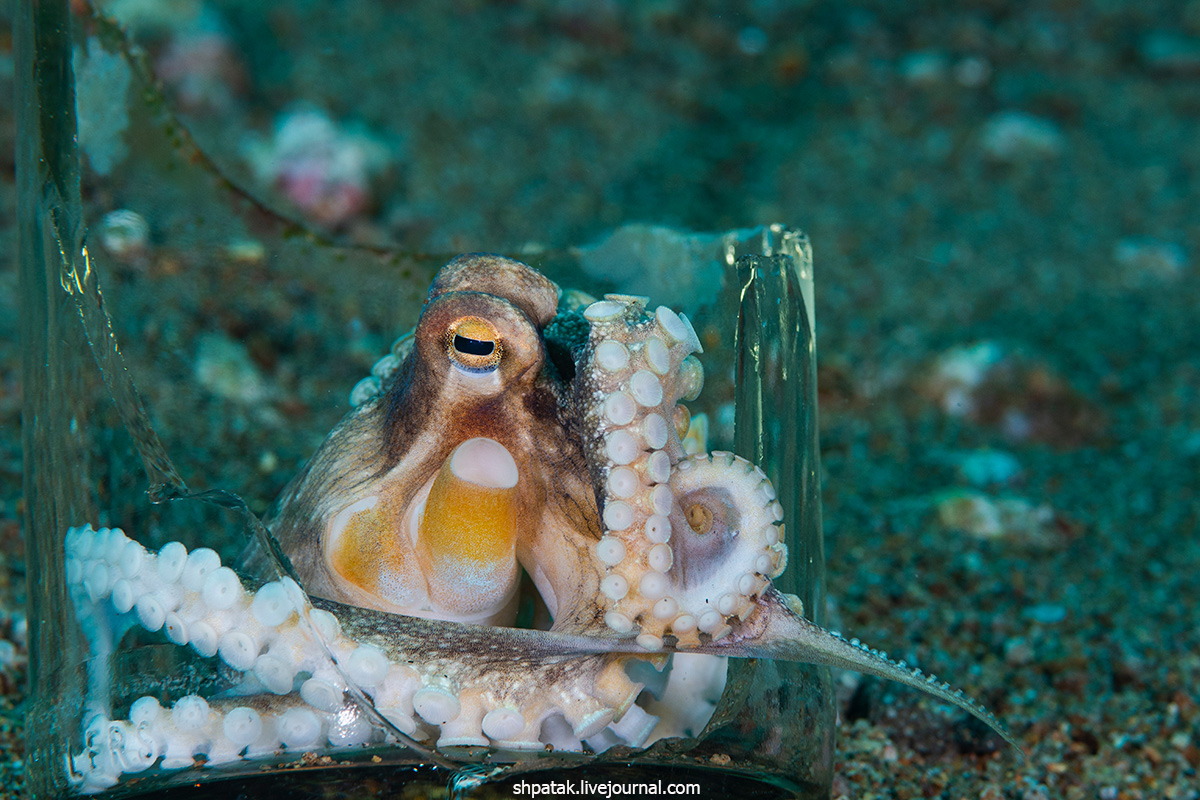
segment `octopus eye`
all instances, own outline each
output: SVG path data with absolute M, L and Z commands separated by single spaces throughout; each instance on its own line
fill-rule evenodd
M 696 503 L 689 507 L 686 512 L 686 517 L 689 525 L 694 532 L 698 534 L 703 534 L 707 533 L 712 529 L 713 525 L 714 516 L 711 510 L 702 504 Z
M 446 334 L 447 353 L 452 362 L 467 372 L 478 373 L 490 372 L 496 368 L 500 362 L 502 354 L 502 347 L 497 330 L 492 324 L 478 317 L 464 317 L 452 324 Z

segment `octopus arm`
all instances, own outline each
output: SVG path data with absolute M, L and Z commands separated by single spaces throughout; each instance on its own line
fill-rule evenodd
M 693 652 L 702 652 L 730 656 L 757 657 L 824 665 L 875 676 L 918 689 L 944 702 L 962 709 L 985 724 L 1024 756 L 1024 751 L 1015 736 L 991 713 L 970 697 L 934 676 L 890 659 L 884 653 L 825 629 L 802 617 L 793 610 L 791 597 L 770 589 L 759 600 L 759 612 L 745 622 L 735 625 L 732 635 L 719 642 L 688 649 Z
M 1017 739 L 997 718 L 969 696 L 927 673 L 887 659 L 886 654 L 815 625 L 795 612 L 787 596 L 770 589 L 760 598 L 758 612 L 745 621 L 735 624 L 732 634 L 717 642 L 709 642 L 677 651 L 725 656 L 763 658 L 824 665 L 879 677 L 916 688 L 979 719 L 1019 752 L 1024 753 Z M 484 664 L 514 660 L 533 662 L 603 654 L 648 655 L 631 639 L 461 624 L 453 625 L 335 604 L 317 599 L 313 603 L 334 612 L 350 635 L 362 641 L 370 641 L 398 660 L 405 660 L 407 653 L 422 652 L 424 659 L 434 652 Z M 669 644 L 662 652 L 675 652 Z
M 648 655 L 631 639 L 620 639 L 528 629 L 509 628 L 426 619 L 353 606 L 313 596 L 313 605 L 335 615 L 348 635 L 357 640 L 370 642 L 396 660 L 410 660 L 418 652 L 424 660 L 433 657 L 460 658 L 477 661 L 519 658 L 523 660 L 557 659 L 600 654 L 626 653 L 636 655 Z

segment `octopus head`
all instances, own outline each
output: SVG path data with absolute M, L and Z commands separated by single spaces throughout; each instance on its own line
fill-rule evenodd
M 513 620 L 520 571 L 515 554 L 518 532 L 537 523 L 539 490 L 529 475 L 529 454 L 537 451 L 538 432 L 559 425 L 555 387 L 543 376 L 547 353 L 540 330 L 555 313 L 557 286 L 522 264 L 495 256 L 474 255 L 457 258 L 439 272 L 413 336 L 408 354 L 382 395 L 352 412 L 332 435 L 284 497 L 272 529 L 312 590 L 326 598 L 396 613 L 459 621 L 504 624 Z

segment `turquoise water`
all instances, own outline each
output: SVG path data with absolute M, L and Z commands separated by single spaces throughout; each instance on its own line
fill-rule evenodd
M 835 796 L 1098 796 L 1119 785 L 1132 795 L 1185 797 L 1196 766 L 1194 735 L 1197 540 L 1193 480 L 1200 451 L 1200 364 L 1193 316 L 1197 307 L 1197 15 L 1190 4 L 916 6 L 756 3 L 689 7 L 667 2 L 630 9 L 606 3 L 528 4 L 417 5 L 400 14 L 368 3 L 296 3 L 268 12 L 221 2 L 144 18 L 117 2 L 199 149 L 218 172 L 273 209 L 339 240 L 442 254 L 479 249 L 536 255 L 599 242 L 629 222 L 708 232 L 784 220 L 807 231 L 815 251 L 826 547 L 833 625 L 970 689 L 1024 738 L 1028 762 L 995 752 L 966 723 L 900 688 L 845 676 Z M 338 266 L 314 259 L 303 234 L 273 257 L 295 266 L 289 281 L 256 291 L 267 263 L 254 245 L 271 225 L 205 183 L 146 181 L 148 131 L 96 114 L 122 85 L 119 65 L 81 81 L 80 113 L 98 133 L 81 137 L 90 241 L 115 274 L 107 290 L 122 343 L 172 452 L 187 454 L 189 483 L 234 485 L 262 512 L 345 409 L 346 392 L 413 317 L 434 261 L 404 261 L 390 285 L 351 281 L 330 297 L 320 277 Z M 361 170 L 316 159 L 312 173 L 289 174 L 286 125 L 309 119 L 310 137 L 359 155 Z M 7 607 L 22 603 L 15 437 L 6 443 Z M 98 236 L 106 211 L 134 209 L 149 227 L 141 248 Z M 14 432 L 18 414 L 13 337 L 5 337 L 6 415 Z M 197 379 L 197 359 L 224 368 L 197 399 L 174 388 Z M 19 704 L 22 644 L 14 622 L 7 698 Z M 707 285 L 667 272 L 653 285 L 701 299 Z M 120 524 L 170 536 L 154 514 L 132 511 Z M 110 491 L 138 497 L 136 465 L 120 465 L 129 481 Z M 175 152 L 193 152 L 176 131 Z

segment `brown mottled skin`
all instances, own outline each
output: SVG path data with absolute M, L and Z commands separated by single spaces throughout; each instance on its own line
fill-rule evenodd
M 336 601 L 401 613 L 405 612 L 338 580 L 326 563 L 321 538 L 331 518 L 356 499 L 386 487 L 389 493 L 410 499 L 433 477 L 458 445 L 472 437 L 488 437 L 501 443 L 515 459 L 520 473 L 518 560 L 531 575 L 544 575 L 547 585 L 578 586 L 580 597 L 594 596 L 599 577 L 594 570 L 579 575 L 578 565 L 591 563 L 585 550 L 601 535 L 596 495 L 578 440 L 568 435 L 570 412 L 562 387 L 542 369 L 547 357 L 540 331 L 556 314 L 558 286 L 521 263 L 489 255 L 465 255 L 454 260 L 438 273 L 416 329 L 414 348 L 381 396 L 350 413 L 335 429 L 282 496 L 268 525 L 311 594 Z M 503 351 L 496 382 L 481 388 L 478 382 L 464 379 L 446 354 L 445 334 L 454 320 L 473 315 L 490 321 L 500 332 Z M 556 610 L 556 629 L 576 629 L 592 621 L 595 611 L 585 606 Z

